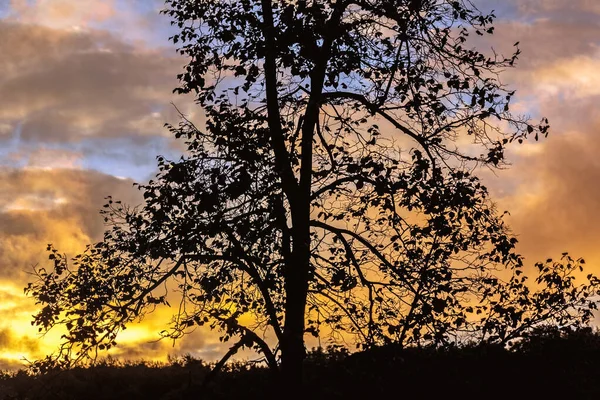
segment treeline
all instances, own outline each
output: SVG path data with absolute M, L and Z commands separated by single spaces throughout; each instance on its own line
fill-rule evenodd
M 305 378 L 305 397 L 314 399 L 395 398 L 447 399 L 464 398 L 568 398 L 575 399 L 598 398 L 600 394 L 600 334 L 590 329 L 562 332 L 556 329 L 544 329 L 510 349 L 493 346 L 453 346 L 442 349 L 425 348 L 399 349 L 392 345 L 351 354 L 341 348 L 318 349 L 311 351 L 306 359 Z M 279 391 L 268 369 L 249 363 L 231 363 L 219 374 L 206 383 L 206 377 L 213 366 L 188 356 L 172 360 L 168 363 L 123 362 L 112 359 L 105 360 L 92 367 L 82 367 L 34 375 L 24 370 L 13 373 L 4 372 L 0 378 L 0 400 L 23 400 L 27 399 L 98 400 L 120 399 L 139 400 L 280 398 Z

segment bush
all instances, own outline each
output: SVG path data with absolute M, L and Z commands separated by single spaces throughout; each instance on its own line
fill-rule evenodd
M 314 349 L 307 354 L 305 373 L 305 393 L 313 399 L 388 398 L 398 397 L 486 399 L 555 398 L 561 397 L 583 399 L 600 397 L 600 368 L 597 362 L 600 351 L 600 334 L 593 329 L 565 330 L 543 326 L 509 349 L 494 345 L 403 349 L 394 345 L 378 347 L 351 354 L 344 348 L 335 347 Z M 140 362 L 123 362 L 109 358 L 89 368 L 77 368 L 34 375 L 24 371 L 0 373 L 0 400 L 56 400 L 116 400 L 120 399 L 135 400 L 228 399 L 278 398 L 278 390 L 269 371 L 257 364 L 240 362 L 231 363 L 207 385 L 202 384 L 211 366 L 190 356 L 170 359 L 168 364 Z

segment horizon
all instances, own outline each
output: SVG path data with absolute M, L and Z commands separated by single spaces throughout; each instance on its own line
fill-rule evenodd
M 176 77 L 185 61 L 167 39 L 174 32 L 167 17 L 159 14 L 163 0 L 0 0 L 0 137 L 0 370 L 22 367 L 22 358 L 36 359 L 55 349 L 60 331 L 41 339 L 29 322 L 36 309 L 32 300 L 22 295 L 33 266 L 47 263 L 46 245 L 50 243 L 71 256 L 102 237 L 104 225 L 98 212 L 108 194 L 134 205 L 142 200 L 132 183 L 146 181 L 156 173 L 156 155 L 177 158 L 185 151 L 181 143 L 172 138 L 163 123 L 178 121 L 177 107 L 192 120 L 202 124 L 202 112 L 191 97 L 172 94 L 178 83 Z M 589 272 L 600 273 L 600 215 L 596 212 L 600 203 L 600 163 L 596 162 L 600 138 L 595 132 L 600 122 L 600 112 L 595 102 L 600 93 L 600 6 L 584 0 L 558 2 L 551 0 L 479 0 L 474 3 L 483 11 L 497 10 L 496 32 L 485 46 L 509 52 L 518 40 L 523 51 L 515 69 L 506 72 L 504 83 L 517 90 L 513 112 L 530 115 L 534 121 L 548 116 L 551 127 L 549 138 L 510 147 L 510 168 L 494 174 L 486 170 L 479 171 L 499 209 L 511 212 L 508 222 L 519 239 L 518 249 L 525 257 L 527 269 L 549 257 L 558 258 L 564 251 L 587 260 Z M 219 341 L 217 334 L 202 328 L 174 344 L 169 341 L 155 341 L 172 312 L 162 308 L 140 324 L 132 325 L 119 336 L 119 346 L 110 354 L 126 359 L 166 360 L 167 355 L 189 354 L 210 361 L 230 346 Z

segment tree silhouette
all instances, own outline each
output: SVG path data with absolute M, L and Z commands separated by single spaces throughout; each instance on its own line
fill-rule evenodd
M 146 202 L 133 208 L 110 198 L 102 213 L 109 226 L 103 239 L 69 262 L 49 245 L 53 270 L 37 269 L 38 279 L 25 289 L 44 306 L 33 321 L 43 332 L 60 323 L 68 328 L 60 352 L 48 361 L 83 359 L 114 345 L 119 330 L 175 297 L 180 301 L 165 337 L 179 338 L 197 326 L 207 325 L 221 332 L 223 341 L 236 340 L 219 365 L 245 346 L 261 352 L 270 368 L 293 389 L 301 383 L 306 334 L 335 339 L 353 337 L 363 348 L 392 342 L 407 347 L 471 340 L 507 344 L 543 323 L 577 325 L 589 321 L 598 282 L 592 275 L 584 286 L 575 286 L 573 274 L 583 260 L 539 263 L 541 290 L 529 291 L 522 273 L 523 259 L 514 250 L 516 242 L 473 171 L 477 166 L 503 167 L 506 144 L 547 134 L 548 120 L 535 124 L 508 112 L 513 93 L 500 83 L 499 72 L 514 65 L 519 50 L 507 57 L 480 52 L 469 44 L 470 35 L 492 35 L 494 16 L 482 14 L 468 0 L 240 1 L 167 0 L 164 12 L 180 30 L 171 39 L 189 59 L 176 92 L 194 92 L 206 116 L 206 127 L 197 127 L 183 115 L 179 125 L 167 127 L 187 144 L 188 153 L 178 161 L 159 157 L 157 178 L 139 186 Z

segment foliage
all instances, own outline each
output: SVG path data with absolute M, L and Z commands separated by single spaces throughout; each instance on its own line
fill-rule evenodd
M 237 340 L 222 362 L 244 346 L 261 352 L 274 373 L 281 367 L 288 380 L 297 382 L 301 374 L 305 333 L 337 341 L 351 336 L 364 348 L 390 343 L 408 346 L 444 345 L 468 339 L 487 343 L 509 343 L 544 322 L 574 327 L 589 320 L 594 304 L 589 297 L 598 291 L 598 281 L 593 275 L 585 286 L 575 286 L 572 275 L 582 262 L 568 259 L 540 264 L 539 292 L 526 287 L 522 259 L 515 251 L 515 241 L 473 171 L 476 166 L 503 167 L 505 147 L 512 142 L 548 134 L 548 121 L 535 124 L 508 112 L 513 93 L 500 83 L 499 72 L 514 65 L 519 50 L 507 57 L 483 53 L 469 45 L 470 36 L 493 34 L 493 15 L 482 14 L 468 0 L 240 1 L 167 0 L 165 12 L 180 30 L 172 39 L 189 59 L 176 92 L 194 92 L 206 116 L 206 126 L 199 128 L 183 116 L 180 124 L 168 128 L 187 144 L 188 153 L 177 161 L 159 157 L 157 178 L 139 186 L 146 203 L 132 208 L 110 198 L 102 215 L 109 226 L 102 240 L 71 261 L 49 246 L 53 270 L 37 269 L 38 279 L 26 289 L 43 307 L 33 320 L 43 332 L 60 323 L 68 328 L 58 359 L 65 361 L 93 356 L 95 351 L 113 347 L 119 330 L 174 297 L 169 292 L 178 291 L 178 308 L 166 337 L 179 338 L 194 327 L 206 325 L 220 332 L 222 341 Z

